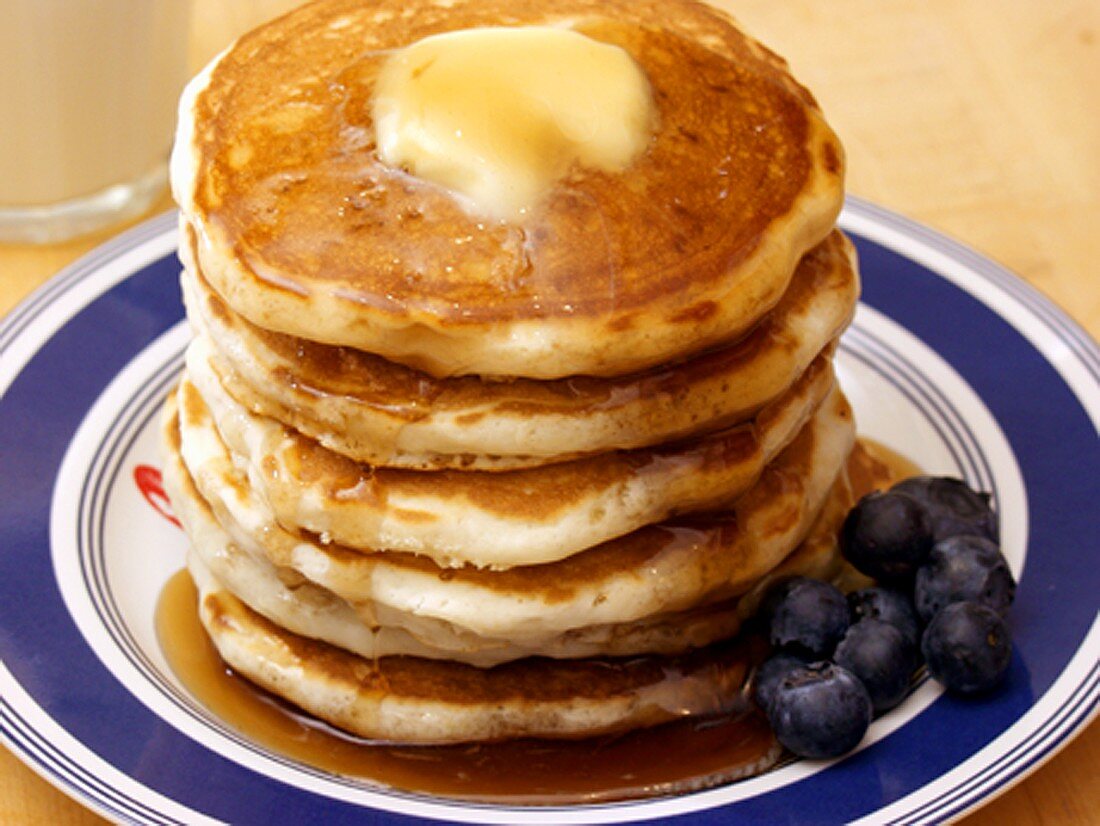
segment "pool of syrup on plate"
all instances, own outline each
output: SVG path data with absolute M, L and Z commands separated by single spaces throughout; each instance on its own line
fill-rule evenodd
M 366 742 L 304 714 L 238 676 L 223 663 L 203 629 L 197 615 L 197 591 L 186 570 L 171 577 L 158 600 L 156 622 L 158 637 L 169 663 L 181 682 L 215 715 L 254 742 L 284 756 L 337 775 L 359 778 L 375 786 L 462 800 L 516 804 L 563 805 L 659 796 L 705 788 L 756 774 L 773 763 L 780 749 L 763 717 L 747 702 L 736 710 L 715 718 L 683 720 L 621 735 L 562 741 L 523 739 L 505 742 L 440 746 L 406 746 Z M 863 439 L 849 462 L 848 471 L 856 496 L 919 472 L 913 463 L 879 444 Z M 747 670 L 767 653 L 761 641 L 747 641 L 743 647 Z

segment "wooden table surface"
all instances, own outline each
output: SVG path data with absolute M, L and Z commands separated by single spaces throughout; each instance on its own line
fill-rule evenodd
M 1100 44 L 1100 5 L 1094 0 L 829 0 L 723 0 L 725 5 L 761 40 L 788 58 L 797 76 L 814 91 L 848 150 L 850 191 L 931 226 L 970 245 L 1013 270 L 1052 298 L 1095 337 L 1100 335 Z M 1100 824 L 1100 724 L 1094 724 L 1060 754 L 1022 783 L 968 816 L 966 824 Z M 0 823 L 64 825 L 101 822 L 99 818 L 65 797 L 0 747 Z M 0 246 L 0 315 L 65 264 L 110 236 L 112 232 L 52 247 Z M 294 4 L 285 0 L 197 0 L 190 41 L 196 67 L 251 24 Z M 171 207 L 166 197 L 156 212 Z

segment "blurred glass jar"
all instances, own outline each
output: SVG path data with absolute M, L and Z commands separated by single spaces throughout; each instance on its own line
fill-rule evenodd
M 187 79 L 189 0 L 0 0 L 0 240 L 47 243 L 87 233 L 145 212 L 165 189 L 178 97 Z

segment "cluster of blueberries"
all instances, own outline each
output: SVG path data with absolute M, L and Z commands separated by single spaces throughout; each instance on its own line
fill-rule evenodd
M 837 757 L 858 745 L 873 717 L 901 703 L 923 658 L 931 675 L 952 691 L 965 694 L 987 691 L 1002 681 L 1010 660 L 1011 644 L 1004 618 L 1014 598 L 1016 584 L 999 547 L 997 521 L 987 494 L 977 493 L 958 479 L 921 476 L 902 481 L 886 492 L 874 492 L 862 498 L 843 523 L 840 539 L 842 554 L 857 570 L 877 580 L 877 585 L 845 596 L 831 584 L 801 577 L 785 581 L 770 592 L 762 610 L 774 651 L 755 674 L 754 696 L 782 744 L 798 756 L 816 758 Z

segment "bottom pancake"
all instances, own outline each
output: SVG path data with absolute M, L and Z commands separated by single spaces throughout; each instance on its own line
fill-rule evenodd
M 519 737 L 565 738 L 584 737 L 651 726 L 686 716 L 706 716 L 728 712 L 746 703 L 745 690 L 753 662 L 737 642 L 722 642 L 676 657 L 653 656 L 567 660 L 528 658 L 485 669 L 454 662 L 400 656 L 369 659 L 287 631 L 254 612 L 210 579 L 200 594 L 199 617 L 225 662 L 249 680 L 343 730 L 371 740 L 421 744 L 495 740 Z

